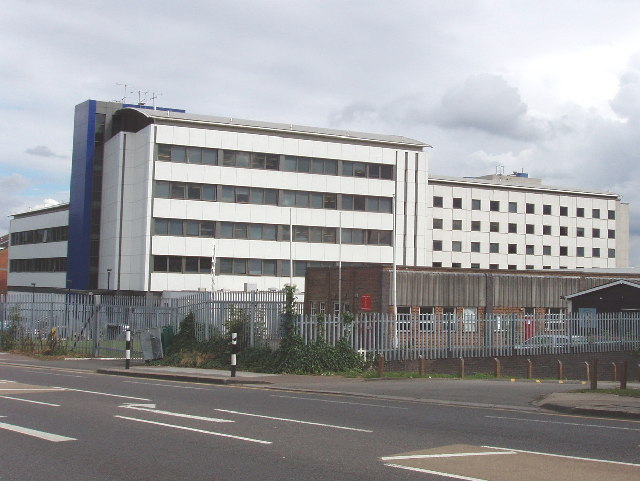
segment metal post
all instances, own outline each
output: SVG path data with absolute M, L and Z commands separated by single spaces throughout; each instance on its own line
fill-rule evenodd
M 527 361 L 527 378 L 529 379 L 533 378 L 533 364 L 531 360 L 531 359 L 528 358 Z
M 31 283 L 32 288 L 32 292 L 31 313 L 31 324 L 30 335 L 34 335 L 35 331 L 35 316 L 34 312 L 35 306 L 35 289 L 36 283 Z
M 593 358 L 591 364 L 592 368 L 591 371 L 591 384 L 590 386 L 591 390 L 597 390 L 598 374 L 598 360 L 597 358 Z
M 125 362 L 125 369 L 130 369 L 131 349 L 131 331 L 129 327 L 130 326 L 126 326 L 126 332 L 125 330 L 126 340 Z
M 110 280 L 112 269 L 107 269 L 107 290 L 110 290 Z
M 237 347 L 237 333 L 233 332 L 231 336 L 232 347 L 231 348 L 231 377 L 236 377 L 236 356 L 238 348 Z
M 620 389 L 627 389 L 628 366 L 628 361 L 626 360 L 622 362 L 620 376 Z

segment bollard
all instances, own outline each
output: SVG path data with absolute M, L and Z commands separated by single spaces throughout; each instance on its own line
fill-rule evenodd
M 626 360 L 622 362 L 620 374 L 620 389 L 627 389 L 628 364 L 628 360 L 627 362 Z
M 421 377 L 424 376 L 426 368 L 425 370 L 425 368 L 426 362 L 423 356 L 421 354 L 419 357 L 419 374 Z
M 125 333 L 126 344 L 125 357 L 125 369 L 130 369 L 131 349 L 131 331 L 127 325 Z
M 591 378 L 590 373 L 590 367 L 588 362 L 586 361 L 584 361 L 585 367 L 586 377 L 586 381 L 590 381 Z
M 385 360 L 384 355 L 381 354 L 378 359 L 377 371 L 378 377 L 382 377 L 384 376 L 385 366 Z
M 617 366 L 615 362 L 611 362 L 612 370 L 612 379 L 613 381 L 617 381 L 618 379 L 617 370 Z
M 236 377 L 236 355 L 238 351 L 237 342 L 237 333 L 232 333 L 231 338 L 231 344 L 232 342 L 231 351 L 231 377 Z
M 558 380 L 563 380 L 564 378 L 563 364 L 561 360 L 557 360 L 558 366 Z
M 527 359 L 527 378 L 529 379 L 533 378 L 533 364 L 531 360 L 532 359 Z
M 498 378 L 502 376 L 501 368 L 501 364 L 498 358 L 494 358 L 495 364 L 496 362 L 495 369 L 495 377 Z
M 591 360 L 591 387 L 590 385 L 591 390 L 597 390 L 598 376 L 598 360 L 599 359 L 595 358 Z
M 459 358 L 459 376 L 462 380 L 465 376 L 465 362 L 463 357 Z

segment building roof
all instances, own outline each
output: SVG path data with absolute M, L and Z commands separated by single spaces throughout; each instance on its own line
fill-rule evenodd
M 625 280 L 621 279 L 616 281 L 602 285 L 598 286 L 569 295 L 565 296 L 566 299 L 570 299 L 609 288 L 619 285 L 624 285 L 639 289 L 640 289 L 640 280 Z
M 564 193 L 571 195 L 590 195 L 605 196 L 620 199 L 619 195 L 608 191 L 592 190 L 544 185 L 537 179 L 512 175 L 496 175 L 481 177 L 457 177 L 429 175 L 429 183 L 457 184 L 461 185 L 503 189 Z
M 344 141 L 361 141 L 402 146 L 422 149 L 430 146 L 423 142 L 402 136 L 377 134 L 344 130 L 322 128 L 291 124 L 276 123 L 235 118 L 193 114 L 171 110 L 157 110 L 128 107 L 119 112 L 134 111 L 149 119 L 149 123 L 166 124 L 196 124 L 230 128 L 293 134 L 336 139 Z
M 69 210 L 69 202 L 33 209 L 27 211 L 15 213 L 9 215 L 15 218 L 20 218 L 38 215 L 60 211 Z

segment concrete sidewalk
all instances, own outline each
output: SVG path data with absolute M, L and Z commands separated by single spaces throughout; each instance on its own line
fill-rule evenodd
M 342 395 L 437 404 L 531 410 L 547 409 L 565 413 L 631 419 L 640 419 L 640 397 L 619 396 L 612 394 L 570 392 L 589 387 L 582 381 L 566 381 L 562 383 L 551 381 L 519 380 L 514 382 L 507 380 L 411 379 L 401 378 L 367 379 L 336 376 L 315 376 L 237 372 L 235 377 L 231 377 L 229 371 L 210 369 L 199 369 L 171 367 L 133 366 L 128 370 L 120 368 L 98 368 L 97 373 L 158 379 L 232 385 L 262 385 L 266 388 L 300 392 Z M 478 395 L 486 388 L 493 390 L 497 386 L 502 391 L 512 384 L 515 390 L 524 388 L 514 386 L 529 383 L 527 392 L 534 396 L 526 402 L 501 394 L 490 399 Z M 472 396 L 464 395 L 465 400 L 460 399 L 461 389 L 456 389 L 458 395 L 452 395 L 452 388 L 466 385 L 465 393 L 473 392 Z M 599 387 L 603 389 L 613 389 L 619 387 L 618 383 L 600 382 Z M 536 385 L 543 385 L 542 396 L 530 388 Z M 629 388 L 640 389 L 640 383 L 628 383 Z M 502 398 L 496 403 L 496 397 Z
M 134 359 L 130 369 L 126 370 L 124 360 L 91 359 L 45 360 L 0 352 L 0 365 L 37 366 L 41 368 L 61 368 L 112 375 L 225 385 L 251 385 L 276 390 L 328 394 L 468 407 L 516 409 L 536 412 L 545 409 L 574 414 L 633 419 L 640 419 L 640 398 L 611 394 L 570 392 L 590 387 L 585 383 L 578 381 L 549 381 L 519 380 L 511 383 L 509 379 L 491 380 L 477 380 L 408 378 L 348 378 L 340 376 L 320 376 L 255 373 L 240 371 L 232 378 L 227 370 L 185 368 L 161 366 L 147 366 Z M 598 384 L 601 389 L 613 389 L 619 387 L 618 383 L 605 381 Z M 627 383 L 629 388 L 640 389 L 640 382 Z

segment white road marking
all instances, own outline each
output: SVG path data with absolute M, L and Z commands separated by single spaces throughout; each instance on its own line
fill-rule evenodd
M 145 405 L 129 404 L 125 404 L 118 407 L 129 409 L 150 412 L 157 414 L 183 418 L 199 420 L 211 422 L 227 423 L 231 423 L 235 422 L 235 421 L 218 418 L 214 418 L 188 414 L 172 412 L 160 410 L 155 409 L 155 404 Z
M 393 467 L 411 471 L 429 474 L 432 474 L 440 476 L 468 481 L 488 481 L 483 479 L 464 476 L 430 470 L 419 468 L 400 465 L 393 464 L 385 464 L 385 466 Z
M 457 457 L 478 456 L 497 455 L 518 454 L 513 451 L 502 451 L 498 452 L 494 451 L 492 452 L 476 452 L 456 453 L 434 454 L 427 454 L 423 455 L 419 454 L 415 455 L 402 455 L 398 456 L 382 457 L 381 460 L 386 461 L 396 460 L 411 459 L 418 459 L 441 458 Z
M 38 392 L 47 392 L 56 391 L 67 390 L 64 388 L 50 387 L 52 388 L 0 388 L 0 392 L 9 391 L 18 391 L 23 392 L 21 391 Z
M 215 432 L 182 426 L 169 424 L 135 418 L 132 418 L 124 416 L 115 415 L 114 417 L 127 420 L 144 423 L 151 424 L 183 430 L 195 432 L 217 436 L 230 438 L 240 440 L 262 444 L 272 444 L 272 442 L 250 438 Z
M 319 426 L 324 427 L 328 427 L 338 429 L 371 433 L 374 431 L 364 429 L 354 428 L 342 426 L 319 423 L 307 421 L 284 418 L 240 412 L 230 410 L 220 409 L 214 409 L 217 411 L 240 415 L 248 416 L 281 421 L 304 424 Z
M 321 399 L 310 398 L 304 397 L 288 396 L 282 395 L 272 395 L 271 397 L 285 398 L 292 399 L 306 400 L 322 402 L 343 404 L 364 406 L 377 407 L 383 408 L 392 409 L 408 410 L 410 408 L 404 407 L 388 406 L 375 404 L 363 403 L 352 402 Z
M 577 460 L 586 461 L 605 463 L 629 466 L 640 467 L 640 464 L 638 464 L 623 462 L 582 457 L 577 457 L 573 456 L 556 454 L 514 449 L 497 447 L 489 446 L 482 446 L 483 448 L 492 449 L 511 451 L 518 453 L 530 454 L 546 456 Z
M 49 403 L 45 402 L 31 400 L 19 398 L 8 396 L 0 395 L 0 398 L 8 399 L 12 400 L 21 401 L 25 402 L 30 403 L 45 405 L 56 407 L 60 407 L 60 405 L 58 404 Z
M 608 426 L 592 424 L 563 422 L 559 421 L 541 420 L 522 418 L 518 418 L 497 416 L 493 416 L 487 415 L 486 418 L 500 419 L 522 421 L 529 422 L 544 423 L 557 424 L 577 426 L 586 427 L 593 427 L 605 429 L 612 429 L 634 431 L 640 431 L 640 428 L 635 428 L 616 426 Z
M 54 434 L 14 425 L 3 423 L 0 422 L 0 429 L 3 429 L 27 435 L 42 439 L 53 442 L 71 441 L 75 441 L 75 438 L 68 437 Z
M 72 391 L 100 395 L 112 397 L 117 397 L 121 398 L 137 400 L 142 401 L 152 401 L 146 398 L 141 398 L 129 396 L 115 394 L 99 392 L 83 390 L 71 388 L 65 388 L 57 387 L 54 389 L 64 389 L 68 391 Z
M 57 376 L 73 377 L 78 378 L 86 378 L 86 376 L 74 375 L 66 374 L 52 373 L 48 373 L 48 375 Z M 25 370 L 25 372 L 29 372 L 41 374 L 42 372 L 42 370 Z

